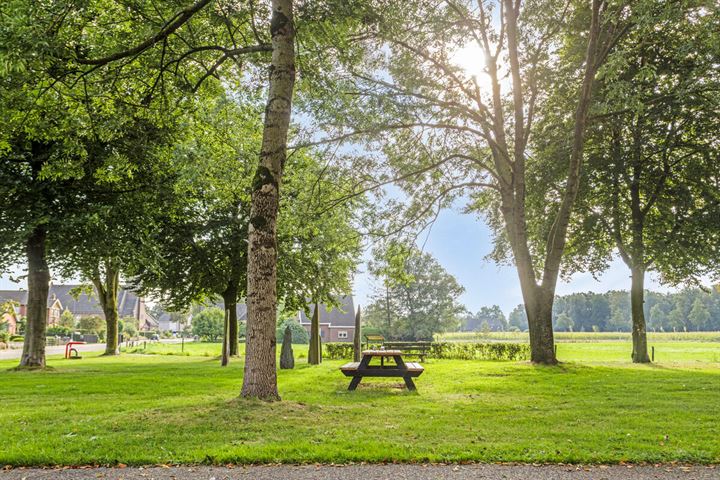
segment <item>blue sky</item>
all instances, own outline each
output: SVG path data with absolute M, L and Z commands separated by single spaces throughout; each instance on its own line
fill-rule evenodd
M 453 210 L 446 210 L 441 213 L 434 225 L 425 244 L 425 250 L 433 255 L 466 289 L 460 300 L 469 309 L 475 312 L 483 306 L 499 305 L 506 315 L 517 305 L 523 301 L 514 267 L 498 266 L 485 258 L 492 248 L 490 230 L 479 217 L 459 213 Z M 610 290 L 629 290 L 629 272 L 620 260 L 614 262 L 609 270 L 597 281 L 589 274 L 576 274 L 570 283 L 558 283 L 558 294 L 588 291 L 602 292 Z M 354 292 L 357 304 L 366 306 L 373 289 L 373 279 L 367 273 L 359 273 L 355 280 Z M 19 284 L 11 282 L 7 274 L 0 278 L 0 289 L 11 289 L 26 288 L 24 282 Z M 650 275 L 645 286 L 649 289 L 666 291 Z M 13 274 L 18 275 L 22 269 L 17 268 Z

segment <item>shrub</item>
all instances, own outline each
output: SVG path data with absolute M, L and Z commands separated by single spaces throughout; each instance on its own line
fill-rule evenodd
M 62 312 L 59 323 L 60 326 L 68 328 L 68 330 L 72 330 L 76 324 L 76 320 L 74 315 L 67 308 Z
M 95 315 L 80 318 L 78 322 L 78 326 L 79 330 L 85 333 L 101 335 L 101 333 L 105 331 L 106 327 L 106 323 L 104 319 Z
M 526 360 L 530 358 L 530 345 L 523 343 L 502 343 L 498 342 L 486 343 L 465 343 L 433 342 L 426 358 L 445 359 L 514 361 Z M 353 359 L 353 345 L 349 343 L 324 343 L 324 357 L 330 359 Z
M 138 332 L 137 327 L 132 323 L 123 322 L 122 335 L 123 333 L 124 338 L 133 338 L 137 336 Z
M 498 342 L 486 343 L 460 343 L 436 342 L 431 344 L 429 357 L 441 359 L 482 360 L 502 360 L 511 361 L 526 360 L 530 358 L 530 348 L 529 344 L 521 343 Z
M 20 335 L 14 335 L 9 337 L 10 342 L 24 342 L 24 336 Z
M 338 342 L 336 343 L 323 343 L 323 357 L 329 359 L 333 360 L 346 359 L 353 359 L 353 344 L 346 342 Z
M 286 326 L 290 326 L 292 334 L 292 344 L 309 344 L 309 335 L 303 326 L 293 319 L 285 319 L 280 322 L 276 330 L 276 338 L 278 343 L 282 343 L 284 333 Z
M 46 331 L 46 336 L 52 336 L 69 337 L 72 332 L 71 328 L 61 325 L 57 325 L 59 326 L 55 326 L 49 327 Z
M 0 342 L 7 344 L 10 340 L 10 336 L 9 332 L 5 331 L 0 331 Z
M 206 340 L 212 342 L 217 342 L 223 336 L 224 322 L 224 311 L 221 309 L 213 307 L 202 310 L 193 316 L 192 323 L 192 334 Z

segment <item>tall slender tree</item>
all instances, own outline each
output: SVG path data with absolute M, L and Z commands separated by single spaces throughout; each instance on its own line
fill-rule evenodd
M 617 46 L 623 53 L 622 60 L 606 73 L 599 87 L 603 110 L 594 119 L 589 138 L 590 150 L 585 186 L 579 200 L 583 214 L 578 216 L 569 250 L 576 260 L 569 263 L 570 270 L 589 269 L 602 272 L 615 250 L 631 272 L 630 298 L 632 314 L 633 363 L 649 363 L 646 330 L 644 282 L 647 270 L 658 272 L 662 280 L 669 283 L 699 281 L 704 274 L 712 273 L 720 260 L 720 228 L 713 219 L 720 216 L 720 187 L 716 180 L 720 175 L 720 148 L 715 140 L 720 132 L 720 79 L 717 68 L 720 16 L 719 10 L 708 11 L 698 2 L 674 2 L 650 29 L 634 31 Z

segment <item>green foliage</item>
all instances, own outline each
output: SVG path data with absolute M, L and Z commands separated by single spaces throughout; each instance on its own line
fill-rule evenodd
M 137 327 L 138 320 L 133 317 L 127 317 L 119 320 L 119 334 L 122 334 L 125 339 L 130 339 L 135 338 L 138 334 L 138 325 Z
M 661 281 L 674 284 L 702 281 L 704 275 L 714 275 L 720 256 L 716 246 L 720 240 L 720 228 L 714 219 L 720 217 L 719 188 L 714 180 L 720 173 L 720 149 L 714 140 L 720 116 L 720 75 L 717 68 L 720 40 L 720 17 L 717 8 L 707 10 L 692 0 L 655 4 L 646 11 L 630 34 L 624 36 L 599 76 L 596 111 L 597 119 L 588 130 L 588 160 L 568 248 L 566 274 L 578 271 L 603 272 L 616 254 L 639 276 L 646 270 L 658 272 Z M 546 167 L 555 159 L 547 158 Z
M 212 342 L 216 342 L 223 337 L 225 314 L 222 309 L 211 307 L 202 310 L 193 316 L 192 321 L 192 334 L 203 339 Z
M 72 333 L 72 329 L 61 325 L 57 326 L 48 327 L 46 331 L 46 336 L 54 336 L 69 337 Z
M 717 288 L 706 290 L 688 288 L 677 292 L 667 294 L 648 291 L 645 294 L 644 308 L 648 331 L 720 331 L 720 293 Z M 629 332 L 631 328 L 631 315 L 630 296 L 627 291 L 611 291 L 602 294 L 589 292 L 579 293 L 556 297 L 553 309 L 554 326 L 557 331 L 568 331 L 571 327 L 574 332 L 602 332 L 606 331 Z M 515 317 L 519 317 L 523 307 L 519 306 Z M 511 323 L 514 317 L 511 313 Z
M 105 332 L 106 328 L 106 323 L 104 319 L 98 316 L 85 316 L 81 317 L 78 321 L 78 328 L 81 332 L 100 335 Z
M 458 303 L 457 299 L 464 290 L 452 275 L 448 274 L 430 254 L 414 251 L 405 258 L 403 270 L 399 272 L 396 267 L 388 266 L 397 259 L 388 259 L 373 270 L 378 274 L 383 276 L 384 289 L 376 289 L 372 297 L 372 303 L 365 311 L 366 324 L 381 330 L 387 339 L 424 340 L 432 339 L 433 335 L 444 331 L 457 329 L 461 316 L 465 311 L 464 307 Z M 390 277 L 391 271 L 397 272 Z
M 528 323 L 526 311 L 524 305 L 520 304 L 512 310 L 509 316 L 509 325 L 512 329 L 513 326 L 517 331 L 528 331 Z
M 285 329 L 288 325 L 291 328 L 292 340 L 293 344 L 309 344 L 309 335 L 305 328 L 293 318 L 283 319 L 278 325 L 276 332 L 276 338 L 278 343 L 282 343 Z
M 530 348 L 528 343 L 508 343 L 498 342 L 484 343 L 462 342 L 433 342 L 426 358 L 435 359 L 480 360 L 522 361 L 530 359 Z M 339 343 L 323 343 L 324 357 L 330 359 L 341 360 L 353 358 L 353 345 L 345 342 Z
M 490 360 L 519 361 L 528 360 L 530 357 L 530 348 L 529 344 L 521 343 L 503 343 L 499 342 L 485 343 L 459 343 L 433 342 L 431 346 L 429 358 L 469 360 Z
M 70 329 L 74 329 L 76 324 L 76 320 L 74 315 L 66 308 L 62 313 L 60 318 L 59 325 L 66 328 Z
M 481 327 L 486 324 L 489 331 L 506 331 L 508 328 L 508 322 L 506 319 L 504 314 L 498 305 L 494 305 L 490 307 L 482 307 L 476 314 L 467 314 L 463 320 L 462 330 L 467 331 L 476 331 L 483 328 Z

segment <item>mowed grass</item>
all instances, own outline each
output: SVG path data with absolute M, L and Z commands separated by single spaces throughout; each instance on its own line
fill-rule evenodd
M 626 363 L 630 361 L 632 344 L 629 338 L 622 340 L 587 341 L 577 342 L 566 342 L 558 341 L 557 346 L 557 354 L 560 361 L 567 362 L 597 363 L 614 362 Z M 691 340 L 672 341 L 661 338 L 660 340 L 650 340 L 649 345 L 655 348 L 655 360 L 662 363 L 671 362 L 705 362 L 720 363 L 720 342 Z M 123 350 L 132 353 L 160 355 L 177 355 L 215 357 L 221 355 L 221 343 L 197 343 L 191 342 L 184 345 L 176 344 L 150 343 Z M 302 361 L 307 358 L 308 345 L 292 345 L 296 359 Z M 240 354 L 244 354 L 244 344 L 240 343 Z
M 636 366 L 616 358 L 618 346 L 611 343 L 559 345 L 559 357 L 567 362 L 558 367 L 536 367 L 527 363 L 444 360 L 428 360 L 425 373 L 417 380 L 419 393 L 406 392 L 395 379 L 366 379 L 356 392 L 346 392 L 348 381 L 337 369 L 342 361 L 328 361 L 312 367 L 299 359 L 295 370 L 279 372 L 279 387 L 283 402 L 269 403 L 239 399 L 243 365 L 239 358 L 223 369 L 215 357 L 127 354 L 115 359 L 86 354 L 82 360 L 50 359 L 51 372 L 7 372 L 16 361 L 0 361 L 0 464 L 41 465 L 197 463 L 443 461 L 490 461 L 607 463 L 622 462 L 720 462 L 720 364 L 691 358 L 660 362 L 651 366 Z M 707 348 L 718 353 L 718 344 L 706 343 Z M 295 346 L 295 354 L 305 353 L 303 346 Z M 211 346 L 196 344 L 197 351 Z

